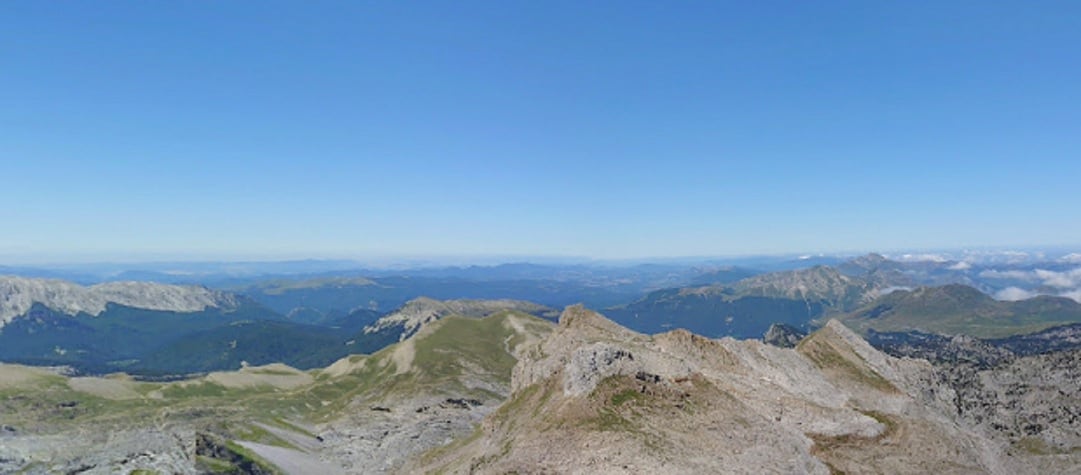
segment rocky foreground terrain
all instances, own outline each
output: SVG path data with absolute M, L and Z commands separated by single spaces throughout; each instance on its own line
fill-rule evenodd
M 892 358 L 876 350 L 836 321 L 801 341 L 795 349 L 777 348 L 757 341 L 711 340 L 679 330 L 651 337 L 631 332 L 584 308 L 571 308 L 564 313 L 558 329 L 515 366 L 512 398 L 486 420 L 475 436 L 418 458 L 410 468 L 427 471 L 506 473 L 510 472 L 655 473 L 1019 473 L 1032 472 L 1032 454 L 1016 454 L 1005 441 L 952 416 L 950 409 L 956 395 L 946 386 L 938 384 L 935 368 L 926 361 Z M 1076 460 L 1063 459 L 1065 466 L 1075 466 Z
M 926 359 L 934 364 L 939 384 L 954 390 L 954 414 L 970 425 L 977 426 L 1010 442 L 1014 450 L 1034 452 L 1049 455 L 1076 452 L 1081 443 L 1081 325 L 1066 325 L 1031 334 L 985 340 L 964 336 L 948 337 L 917 332 L 899 333 L 869 333 L 868 340 L 891 355 Z
M 143 384 L 118 375 L 105 378 L 70 378 L 38 368 L 0 365 L 0 473 L 127 473 L 136 469 L 172 473 L 780 473 L 1081 473 L 1081 423 L 1077 420 L 1079 355 L 1069 351 L 1003 358 L 993 365 L 966 366 L 884 354 L 835 320 L 808 336 L 784 335 L 785 349 L 754 340 L 709 339 L 680 330 L 649 336 L 630 331 L 585 308 L 571 307 L 564 311 L 557 325 L 520 312 L 505 311 L 483 318 L 445 317 L 424 323 L 415 335 L 372 355 L 347 357 L 324 369 L 304 372 L 281 365 L 251 367 L 180 382 Z

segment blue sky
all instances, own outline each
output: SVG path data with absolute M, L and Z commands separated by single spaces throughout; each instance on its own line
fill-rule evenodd
M 410 255 L 573 255 L 599 258 L 1081 244 L 1081 4 L 1074 2 L 533 2 L 63 2 L 0 2 L 0 223 L 0 255 L 8 259 L 137 256 L 272 258 Z

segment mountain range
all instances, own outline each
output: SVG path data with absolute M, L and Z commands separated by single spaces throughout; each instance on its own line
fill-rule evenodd
M 773 324 L 784 324 L 805 333 L 836 317 L 861 333 L 911 331 L 999 338 L 1081 321 L 1081 309 L 1072 299 L 1040 294 L 1040 288 L 1067 288 L 1073 272 L 1068 262 L 1043 263 L 1025 270 L 995 270 L 949 261 L 895 261 L 873 253 L 836 263 L 764 273 L 741 267 L 706 265 L 681 270 L 676 266 L 637 266 L 615 271 L 579 266 L 514 265 L 419 271 L 406 275 L 354 276 L 258 280 L 224 289 L 145 282 L 110 282 L 86 286 L 54 279 L 0 277 L 0 360 L 42 365 L 68 365 L 83 373 L 101 374 L 122 370 L 145 377 L 164 377 L 281 362 L 304 369 L 323 366 L 349 353 L 371 353 L 412 334 L 426 323 L 453 312 L 481 316 L 489 305 L 475 296 L 501 299 L 493 308 L 516 309 L 553 318 L 553 309 L 582 300 L 601 306 L 611 319 L 638 332 L 657 333 L 682 328 L 710 337 L 761 338 Z M 991 285 L 1006 276 L 1006 285 L 1038 275 L 1046 285 L 1032 288 L 1023 300 L 996 300 L 988 292 L 1002 293 Z M 450 308 L 432 295 L 461 303 Z M 677 282 L 693 283 L 683 287 L 662 287 Z
M 843 262 L 834 267 L 822 266 L 760 274 L 730 283 L 656 290 L 631 303 L 604 309 L 614 320 L 635 330 L 650 333 L 682 328 L 713 337 L 757 338 L 761 336 L 775 323 L 790 325 L 807 332 L 835 316 L 858 330 L 901 331 L 914 330 L 988 337 L 1032 332 L 1057 325 L 1081 322 L 1081 305 L 1074 299 L 1031 291 L 1021 300 L 997 300 L 979 288 L 995 291 L 987 282 L 999 280 L 997 274 L 987 270 L 973 271 L 972 267 L 958 268 L 957 262 L 896 262 L 875 253 Z M 1061 285 L 1071 273 L 1036 270 L 1026 271 L 1043 275 Z
M 122 371 L 147 377 L 166 377 L 280 362 L 304 369 L 324 366 L 349 354 L 369 354 L 414 334 L 425 324 L 451 314 L 480 317 L 511 308 L 554 319 L 555 311 L 542 305 L 512 300 L 461 300 L 441 301 L 425 298 L 413 299 L 397 310 L 385 314 L 362 308 L 331 318 L 322 318 L 313 323 L 281 315 L 246 296 L 198 287 L 147 283 L 109 283 L 86 287 L 64 281 L 16 278 L 0 279 L 0 293 L 6 325 L 0 326 L 0 360 L 39 365 L 67 365 L 82 373 L 101 374 Z

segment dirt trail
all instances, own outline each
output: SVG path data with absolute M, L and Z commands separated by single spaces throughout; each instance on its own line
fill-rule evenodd
M 252 451 L 287 474 L 294 475 L 324 474 L 329 475 L 346 474 L 341 468 L 327 463 L 312 455 L 286 448 L 245 441 L 237 441 L 238 444 Z

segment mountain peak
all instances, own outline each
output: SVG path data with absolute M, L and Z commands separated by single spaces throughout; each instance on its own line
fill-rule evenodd
M 819 265 L 810 268 L 759 275 L 739 281 L 732 287 L 741 294 L 771 297 L 778 297 L 799 300 L 828 302 L 831 306 L 848 307 L 854 302 L 861 302 L 867 299 L 873 289 L 872 285 L 860 279 L 847 276 L 832 267 Z
M 581 304 L 576 304 L 565 308 L 559 319 L 559 326 L 562 328 L 605 332 L 614 334 L 618 334 L 626 331 L 626 329 L 595 311 L 587 309 Z

